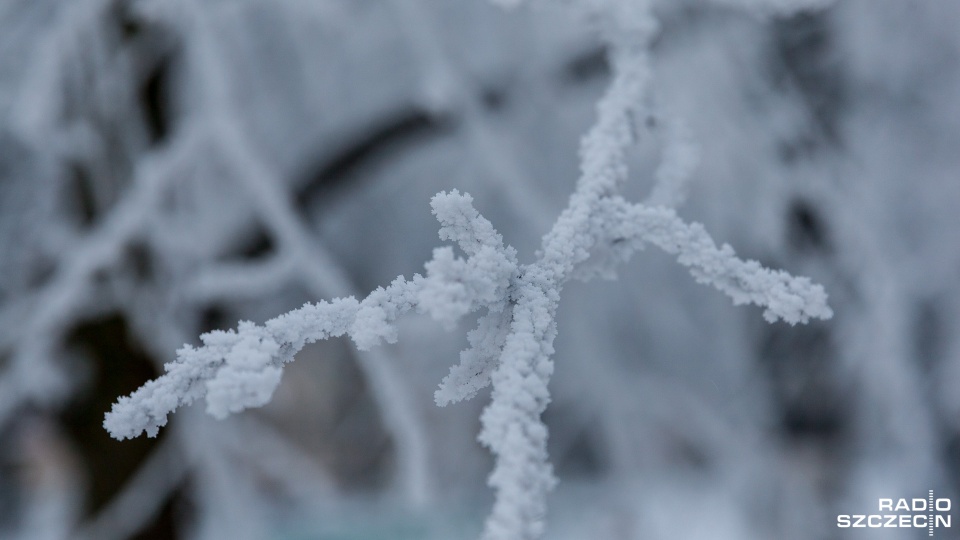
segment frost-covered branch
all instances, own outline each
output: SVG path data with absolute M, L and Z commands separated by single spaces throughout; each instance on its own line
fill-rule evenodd
M 236 330 L 204 333 L 201 347 L 184 346 L 162 376 L 118 401 L 103 423 L 113 437 L 155 436 L 173 410 L 203 398 L 209 413 L 218 418 L 267 403 L 280 381 L 282 369 L 307 343 L 348 334 L 362 351 L 398 339 L 397 319 L 411 310 L 427 314 L 448 327 L 469 313 L 483 311 L 477 328 L 468 334 L 469 346 L 434 395 L 439 406 L 471 397 L 492 384 L 491 401 L 482 414 L 479 441 L 492 451 L 496 461 L 489 480 L 497 495 L 483 535 L 486 540 L 535 540 L 545 528 L 546 496 L 556 483 L 547 453 L 547 428 L 540 418 L 549 403 L 557 313 L 564 284 L 572 278 L 604 273 L 649 243 L 675 255 L 699 282 L 710 284 L 731 297 L 735 304 L 753 303 L 764 307 L 767 321 L 781 319 L 792 324 L 832 316 L 823 289 L 807 280 L 739 259 L 728 245 L 717 246 L 701 225 L 684 223 L 667 205 L 682 201 L 686 180 L 695 165 L 696 153 L 679 123 L 669 125 L 657 182 L 648 204 L 628 203 L 618 192 L 628 175 L 625 156 L 637 140 L 636 121 L 649 115 L 651 69 L 647 49 L 657 27 L 647 2 L 585 2 L 595 14 L 608 45 L 614 80 L 597 107 L 598 119 L 581 143 L 581 176 L 567 206 L 546 235 L 533 263 L 519 264 L 517 254 L 474 207 L 471 196 L 454 191 L 435 195 L 430 204 L 441 226 L 439 238 L 455 242 L 466 257 L 458 257 L 450 246 L 438 248 L 425 266 L 425 276 L 402 277 L 358 300 L 352 296 L 307 305 L 260 325 L 243 321 Z M 225 111 L 219 115 L 221 143 L 249 190 L 255 194 L 268 227 L 302 261 L 310 260 L 303 230 L 262 177 L 271 172 L 256 159 Z M 222 85 L 214 88 L 218 103 L 230 101 Z M 214 67 L 208 48 L 205 62 Z
M 473 209 L 470 196 L 455 192 L 437 194 L 433 202 L 445 238 L 457 240 L 463 249 L 474 254 L 466 259 L 454 258 L 450 249 L 438 249 L 433 260 L 427 263 L 427 278 L 416 274 L 411 281 L 398 276 L 387 288 L 378 288 L 361 301 L 349 297 L 309 304 L 269 321 L 262 326 L 243 321 L 236 331 L 212 331 L 201 336 L 202 347 L 185 346 L 178 351 L 178 360 L 167 365 L 163 376 L 146 384 L 127 398 L 121 398 L 106 418 L 104 425 L 115 438 L 132 438 L 144 432 L 153 437 L 166 422 L 169 413 L 202 397 L 206 398 L 208 413 L 221 418 L 246 408 L 261 406 L 268 402 L 280 379 L 282 365 L 293 360 L 295 354 L 307 344 L 348 334 L 363 351 L 383 341 L 395 342 L 397 338 L 396 318 L 415 308 L 444 321 L 458 318 L 481 307 L 501 305 L 516 266 L 514 250 L 502 247 L 502 242 L 490 224 Z
M 490 539 L 519 533 L 532 539 L 542 532 L 545 496 L 555 483 L 546 455 L 546 430 L 539 418 L 550 399 L 547 384 L 552 371 L 552 341 L 556 334 L 555 315 L 565 274 L 550 271 L 565 263 L 549 259 L 547 249 L 537 263 L 518 266 L 514 249 L 503 246 L 501 237 L 473 207 L 471 196 L 455 192 L 438 194 L 432 202 L 444 239 L 456 241 L 468 258 L 456 258 L 448 247 L 436 250 L 424 276 L 399 277 L 386 288 L 378 288 L 360 302 L 351 297 L 308 305 L 259 325 L 243 321 L 236 331 L 215 331 L 203 335 L 201 348 L 186 346 L 178 351 L 178 360 L 166 366 L 166 374 L 117 402 L 103 424 L 114 437 L 155 436 L 173 410 L 205 397 L 208 412 L 218 418 L 267 403 L 280 380 L 283 365 L 308 343 L 348 334 L 361 350 L 397 339 L 396 318 L 411 310 L 428 313 L 440 321 L 452 321 L 484 307 L 489 311 L 470 335 L 471 345 L 436 394 L 439 405 L 472 396 L 491 381 L 494 386 L 492 401 L 484 413 L 481 439 L 499 458 L 491 480 L 499 495 L 487 529 Z M 617 198 L 604 198 L 593 221 L 602 225 L 582 234 L 589 241 L 614 237 L 637 249 L 646 241 L 678 255 L 682 264 L 690 266 L 696 279 L 716 285 L 739 303 L 748 301 L 767 306 L 769 316 L 802 323 L 811 316 L 830 317 L 822 289 L 806 280 L 763 269 L 754 262 L 739 261 L 728 246 L 719 249 L 700 226 L 683 224 L 671 210 L 630 205 Z M 571 259 L 580 251 L 568 250 Z
M 631 249 L 642 249 L 644 244 L 649 243 L 678 256 L 678 262 L 687 267 L 698 282 L 711 285 L 731 297 L 736 305 L 750 303 L 765 307 L 764 318 L 771 322 L 781 319 L 791 324 L 808 322 L 810 318 L 829 319 L 833 314 L 826 301 L 826 294 L 822 287 L 812 284 L 808 278 L 792 276 L 783 271 L 775 271 L 763 267 L 755 260 L 744 261 L 736 257 L 734 250 L 727 244 L 718 247 L 701 224 L 683 222 L 672 209 L 628 203 L 620 197 L 604 201 L 604 213 L 613 217 L 605 223 L 604 237 L 623 250 L 620 255 L 625 258 Z

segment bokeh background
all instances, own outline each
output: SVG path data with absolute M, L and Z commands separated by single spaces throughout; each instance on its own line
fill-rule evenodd
M 402 274 L 418 273 L 440 239 L 427 202 L 438 190 L 465 190 L 527 263 L 571 192 L 578 175 L 578 142 L 611 75 L 603 47 L 588 22 L 563 2 L 539 2 L 508 12 L 480 0 L 4 0 L 0 2 L 0 537 L 14 539 L 319 539 L 475 539 L 493 498 L 485 483 L 492 459 L 475 440 L 486 392 L 469 402 L 438 409 L 432 392 L 466 343 L 467 324 L 447 333 L 428 318 L 404 318 L 399 343 L 360 354 L 347 339 L 321 343 L 301 351 L 270 405 L 217 423 L 197 406 L 178 412 L 157 439 L 111 440 L 100 425 L 112 402 L 158 374 L 183 343 L 197 343 L 200 332 L 273 317 L 310 300 L 364 294 Z M 563 293 L 549 424 L 549 450 L 561 483 L 550 499 L 548 539 L 833 539 L 926 537 L 927 530 L 839 530 L 836 514 L 876 513 L 877 497 L 925 497 L 928 491 L 960 500 L 960 1 L 840 0 L 827 9 L 788 16 L 764 16 L 747 1 L 658 0 L 653 101 L 664 116 L 686 124 L 701 156 L 680 213 L 748 257 L 824 284 L 836 317 L 804 326 L 766 323 L 754 307 L 735 307 L 717 291 L 696 284 L 670 257 L 651 248 L 620 269 L 618 280 L 570 284 Z M 652 184 L 666 130 L 659 117 L 639 120 L 628 195 L 641 201 Z M 937 529 L 935 538 L 960 538 L 955 509 L 952 529 Z

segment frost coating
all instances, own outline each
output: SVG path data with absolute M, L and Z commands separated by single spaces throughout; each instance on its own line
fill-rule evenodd
M 685 223 L 667 206 L 682 201 L 685 181 L 696 164 L 696 152 L 680 126 L 669 132 L 650 205 L 626 202 L 618 193 L 628 174 L 624 156 L 636 139 L 636 119 L 647 117 L 651 71 L 647 47 L 658 27 L 647 2 L 584 1 L 593 13 L 609 46 L 613 75 L 611 86 L 597 106 L 597 121 L 581 143 L 581 176 L 567 206 L 545 237 L 533 263 L 520 265 L 515 251 L 473 206 L 471 196 L 454 191 L 436 194 L 430 204 L 440 224 L 440 239 L 454 241 L 465 257 L 458 257 L 452 247 L 437 248 L 425 266 L 425 276 L 400 277 L 359 301 L 350 297 L 305 306 L 259 326 L 245 321 L 236 331 L 204 333 L 201 348 L 183 347 L 164 375 L 116 403 L 103 424 L 115 438 L 134 437 L 144 432 L 153 437 L 174 409 L 205 397 L 209 414 L 220 417 L 268 402 L 279 381 L 283 368 L 306 343 L 347 334 L 361 350 L 398 339 L 395 320 L 410 310 L 426 313 L 448 327 L 468 313 L 484 310 L 477 328 L 468 334 L 469 346 L 436 391 L 435 400 L 439 406 L 471 397 L 490 384 L 492 400 L 482 413 L 479 441 L 495 455 L 494 467 L 488 482 L 497 495 L 482 537 L 487 540 L 535 540 L 545 528 L 546 496 L 557 483 L 546 451 L 548 432 L 540 417 L 550 402 L 549 383 L 552 375 L 556 317 L 564 284 L 570 279 L 604 274 L 648 243 L 675 255 L 699 283 L 709 284 L 731 297 L 735 304 L 752 303 L 765 307 L 764 317 L 772 322 L 779 318 L 792 324 L 832 316 L 822 286 L 737 258 L 731 246 L 717 246 L 701 225 Z
M 492 400 L 483 413 L 480 440 L 497 458 L 489 483 L 498 492 L 484 538 L 538 538 L 543 529 L 547 493 L 557 484 L 546 452 L 547 430 L 539 418 L 550 401 L 548 383 L 553 371 L 552 354 L 556 328 L 555 317 L 564 283 L 574 275 L 575 266 L 588 258 L 591 246 L 600 243 L 615 245 L 622 260 L 648 243 L 674 254 L 699 282 L 710 284 L 732 297 L 735 304 L 751 302 L 766 307 L 765 318 L 793 323 L 832 316 L 823 289 L 807 280 L 738 259 L 727 244 L 718 248 L 700 224 L 685 224 L 671 209 L 632 204 L 617 196 L 590 193 L 608 181 L 608 176 L 584 179 L 552 231 L 546 235 L 538 262 L 519 266 L 514 249 L 504 244 L 492 225 L 473 208 L 471 196 L 454 192 L 438 194 L 431 203 L 441 225 L 441 238 L 457 241 L 468 258 L 456 258 L 451 248 L 438 248 L 426 266 L 428 276 L 398 277 L 387 288 L 378 288 L 360 302 L 351 297 L 307 305 L 259 325 L 242 321 L 236 331 L 216 331 L 201 335 L 202 347 L 184 346 L 162 376 L 127 397 L 120 398 L 104 421 L 105 428 L 117 439 L 156 435 L 174 409 L 205 397 L 208 412 L 218 418 L 267 403 L 280 380 L 282 368 L 306 344 L 347 333 L 361 349 L 397 340 L 396 318 L 413 309 L 430 314 L 442 322 L 452 322 L 469 313 L 486 308 L 476 329 L 467 334 L 471 347 L 462 352 L 460 362 L 442 382 L 434 397 L 439 406 L 469 398 L 492 383 Z
M 104 426 L 116 439 L 133 438 L 144 432 L 152 437 L 166 424 L 168 415 L 177 408 L 205 397 L 208 412 L 218 418 L 267 403 L 280 380 L 282 366 L 308 343 L 349 334 L 361 351 L 377 345 L 382 341 L 393 342 L 397 339 L 396 319 L 414 308 L 444 322 L 454 322 L 464 315 L 484 307 L 501 312 L 517 266 L 515 249 L 503 247 L 501 237 L 472 206 L 472 197 L 455 191 L 435 196 L 432 205 L 442 225 L 441 236 L 458 242 L 469 257 L 465 259 L 455 258 L 450 247 L 437 249 L 432 260 L 426 263 L 427 276 L 415 275 L 411 281 L 398 276 L 388 287 L 376 289 L 360 302 L 350 297 L 310 304 L 268 321 L 262 326 L 242 321 L 236 331 L 214 331 L 201 335 L 202 346 L 198 348 L 187 345 L 177 351 L 177 360 L 165 366 L 165 374 L 118 401 L 106 416 Z
M 121 397 L 105 417 L 104 427 L 116 439 L 134 438 L 144 432 L 152 438 L 167 422 L 168 415 L 181 406 L 186 406 L 203 397 L 207 399 L 207 411 L 213 416 L 221 418 L 249 407 L 261 406 L 269 401 L 280 379 L 282 365 L 294 359 L 295 353 L 309 343 L 345 334 L 357 315 L 360 306 L 354 298 L 347 298 L 307 305 L 268 321 L 263 327 L 243 321 L 236 331 L 214 331 L 201 335 L 202 346 L 198 348 L 186 345 L 177 351 L 177 360 L 166 365 L 164 375 L 147 383 L 128 397 Z
M 498 312 L 492 310 L 481 318 L 477 328 L 469 332 L 467 337 L 471 347 L 460 353 L 460 364 L 452 367 L 449 374 L 443 379 L 435 393 L 435 402 L 440 406 L 472 398 L 481 390 L 490 385 L 490 377 L 496 365 L 508 335 L 513 314 L 512 308 L 506 308 Z
M 613 238 L 622 248 L 621 256 L 628 257 L 630 250 L 641 249 L 645 243 L 654 244 L 669 253 L 677 255 L 679 263 L 690 268 L 690 272 L 698 282 L 711 285 L 732 298 L 736 305 L 750 303 L 765 307 L 764 318 L 771 323 L 781 319 L 791 324 L 808 322 L 810 318 L 829 319 L 833 314 L 827 303 L 827 296 L 822 287 L 803 277 L 794 277 L 783 271 L 775 271 L 763 267 L 755 260 L 744 261 L 736 257 L 734 250 L 727 244 L 718 247 L 700 223 L 685 224 L 672 209 L 631 204 L 616 196 L 604 202 L 603 211 L 614 216 L 604 234 Z

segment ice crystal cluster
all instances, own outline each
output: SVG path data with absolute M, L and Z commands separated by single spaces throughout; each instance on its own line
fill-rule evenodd
M 117 439 L 156 435 L 174 410 L 204 398 L 207 412 L 218 418 L 269 402 L 281 379 L 283 369 L 306 344 L 347 334 L 361 351 L 398 340 L 397 318 L 411 311 L 427 314 L 447 328 L 471 313 L 479 312 L 478 326 L 468 334 L 469 346 L 436 391 L 435 402 L 442 406 L 473 397 L 485 387 L 492 386 L 490 402 L 482 412 L 479 440 L 496 458 L 488 482 L 495 492 L 495 501 L 482 537 L 488 540 L 532 540 L 543 536 L 548 494 L 557 482 L 547 454 L 548 430 L 541 418 L 549 404 L 557 310 L 567 281 L 609 275 L 635 252 L 651 244 L 674 256 L 697 282 L 713 286 L 737 303 L 762 306 L 764 319 L 794 324 L 832 317 L 825 290 L 813 282 L 739 258 L 728 244 L 717 245 L 701 224 L 684 222 L 671 206 L 683 201 L 686 180 L 696 166 L 697 150 L 683 127 L 683 119 L 670 117 L 656 107 L 649 84 L 654 75 L 649 50 L 659 27 L 648 1 L 639 0 L 585 0 L 571 3 L 594 25 L 605 41 L 613 78 L 596 107 L 596 121 L 580 144 L 580 176 L 573 194 L 529 263 L 521 263 L 520 255 L 474 207 L 472 196 L 453 190 L 436 194 L 430 204 L 440 226 L 440 238 L 455 243 L 460 253 L 448 246 L 435 249 L 423 275 L 401 276 L 360 300 L 351 296 L 309 304 L 259 325 L 242 321 L 236 330 L 206 332 L 199 347 L 183 346 L 162 375 L 116 403 L 103 425 Z M 660 156 L 655 185 L 647 201 L 627 201 L 621 190 L 629 175 L 625 154 L 636 144 L 646 118 L 663 118 L 671 126 Z M 822 2 L 757 1 L 724 2 L 777 13 L 819 6 Z M 505 6 L 518 7 L 519 1 L 498 1 Z
M 390 538 L 465 540 L 478 537 L 559 540 L 803 539 L 823 537 L 838 515 L 865 513 L 881 498 L 957 497 L 960 384 L 960 181 L 960 2 L 900 0 L 459 0 L 5 0 L 0 3 L 0 538 L 15 540 Z

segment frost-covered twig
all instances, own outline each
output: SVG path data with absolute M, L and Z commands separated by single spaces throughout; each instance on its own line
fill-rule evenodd
M 753 260 L 744 261 L 736 257 L 733 249 L 726 243 L 718 248 L 701 224 L 686 224 L 670 209 L 629 203 L 616 196 L 604 202 L 604 213 L 613 217 L 608 221 L 603 236 L 623 248 L 622 257 L 628 256 L 628 250 L 641 249 L 645 243 L 651 243 L 669 253 L 678 255 L 678 262 L 687 267 L 698 282 L 711 285 L 729 296 L 736 305 L 750 303 L 765 307 L 764 318 L 771 322 L 781 319 L 791 324 L 808 322 L 810 318 L 829 318 L 833 315 L 826 302 L 826 294 L 822 287 L 813 285 L 808 278 L 792 276 L 785 272 L 769 270 Z
M 105 419 L 105 427 L 117 438 L 133 437 L 145 432 L 152 437 L 165 424 L 169 413 L 202 397 L 206 398 L 208 412 L 218 417 L 267 403 L 280 379 L 280 368 L 308 343 L 346 334 L 352 337 L 362 351 L 376 345 L 381 341 L 393 342 L 397 340 L 396 318 L 414 308 L 429 313 L 439 320 L 460 317 L 483 306 L 501 306 L 516 266 L 515 256 L 510 248 L 504 248 L 492 226 L 473 209 L 470 197 L 455 192 L 434 197 L 434 207 L 444 227 L 445 237 L 458 240 L 462 248 L 474 253 L 467 259 L 453 258 L 450 250 L 440 248 L 429 263 L 427 277 L 416 275 L 409 281 L 400 276 L 386 288 L 378 288 L 362 301 L 349 297 L 307 305 L 269 321 L 263 327 L 243 321 L 236 331 L 215 331 L 202 335 L 203 347 L 186 346 L 178 351 L 178 361 L 166 365 L 166 374 L 142 387 L 128 398 L 121 398 Z
M 549 399 L 547 385 L 552 369 L 552 342 L 556 333 L 554 317 L 564 277 L 574 265 L 549 258 L 547 249 L 537 263 L 519 266 L 513 248 L 505 247 L 492 225 L 473 208 L 471 197 L 454 192 L 438 194 L 431 202 L 441 224 L 441 238 L 454 240 L 469 257 L 456 259 L 450 249 L 438 249 L 427 267 L 427 276 L 399 277 L 388 287 L 377 289 L 361 302 L 351 297 L 308 305 L 259 325 L 243 321 L 236 331 L 217 331 L 202 335 L 203 347 L 182 347 L 176 362 L 166 365 L 166 374 L 119 401 L 105 419 L 105 427 L 117 438 L 133 437 L 145 431 L 151 437 L 166 423 L 169 412 L 205 397 L 208 411 L 217 418 L 268 402 L 280 379 L 281 367 L 309 342 L 349 334 L 361 349 L 397 340 L 396 318 L 413 309 L 431 314 L 440 321 L 454 320 L 484 307 L 489 311 L 471 337 L 473 348 L 463 353 L 461 366 L 454 368 L 437 393 L 438 404 L 472 396 L 490 380 L 494 386 L 492 401 L 484 413 L 481 439 L 499 458 L 490 482 L 498 489 L 498 499 L 488 527 L 488 537 L 537 537 L 542 531 L 546 492 L 555 484 L 546 454 L 546 430 L 539 418 Z M 594 220 L 607 225 L 584 233 L 588 241 L 613 235 L 637 247 L 643 240 L 680 254 L 681 262 L 695 268 L 694 276 L 717 286 L 739 301 L 751 301 L 766 306 L 770 314 L 791 321 L 804 321 L 810 316 L 829 317 L 822 288 L 735 258 L 730 248 L 718 248 L 700 227 L 683 224 L 670 210 L 631 206 L 618 199 L 604 199 Z
M 254 208 L 282 254 L 292 260 L 295 273 L 302 283 L 317 296 L 350 293 L 353 289 L 345 271 L 328 252 L 323 244 L 309 233 L 309 226 L 297 213 L 288 194 L 281 188 L 282 178 L 251 141 L 244 127 L 238 121 L 237 101 L 224 69 L 225 57 L 224 45 L 216 40 L 212 31 L 213 17 L 205 7 L 188 2 L 181 2 L 191 16 L 186 22 L 195 25 L 196 42 L 194 55 L 204 77 L 205 101 L 217 142 L 217 149 L 222 154 L 239 183 L 248 193 L 254 204 Z M 405 387 L 396 375 L 395 369 L 382 352 L 363 349 L 358 356 L 359 366 L 365 374 L 390 432 L 397 441 L 398 483 L 412 502 L 422 504 L 430 498 L 424 428 L 414 410 Z
M 351 296 L 308 305 L 259 325 L 243 321 L 235 331 L 204 333 L 200 348 L 183 347 L 165 375 L 116 402 L 103 425 L 118 439 L 156 433 L 175 409 L 204 397 L 208 412 L 218 417 L 267 403 L 279 382 L 282 369 L 306 343 L 348 334 L 362 350 L 397 339 L 396 319 L 410 310 L 426 313 L 448 326 L 469 313 L 486 310 L 469 336 L 470 348 L 461 354 L 461 361 L 442 382 L 434 398 L 441 405 L 470 397 L 492 383 L 491 401 L 483 413 L 479 440 L 493 452 L 496 461 L 489 481 L 497 496 L 483 536 L 488 540 L 531 540 L 542 536 L 547 494 L 556 483 L 546 450 L 547 430 L 540 417 L 548 404 L 557 311 L 563 287 L 601 248 L 613 255 L 606 263 L 619 262 L 648 242 L 676 255 L 698 281 L 713 285 L 739 303 L 751 302 L 766 307 L 765 318 L 793 323 L 832 316 L 823 289 L 809 280 L 766 269 L 754 261 L 740 261 L 729 246 L 718 247 L 701 225 L 683 223 L 670 208 L 629 203 L 617 194 L 627 175 L 624 156 L 635 140 L 635 119 L 646 117 L 651 70 L 646 49 L 656 27 L 647 2 L 593 2 L 609 45 L 614 74 L 610 89 L 598 105 L 598 121 L 581 143 L 581 177 L 569 203 L 545 237 L 535 261 L 521 266 L 515 252 L 473 206 L 471 196 L 454 191 L 436 195 L 430 203 L 441 225 L 440 238 L 456 242 L 466 257 L 460 259 L 450 247 L 436 249 L 426 268 L 426 276 L 398 277 L 387 288 L 379 288 L 360 301 Z M 263 169 L 235 144 L 227 144 L 234 160 L 251 165 L 238 172 L 257 193 L 268 195 L 264 215 L 279 236 L 302 247 L 301 232 L 252 172 Z M 668 142 L 654 202 L 678 199 L 692 162 L 692 151 L 677 137 Z M 225 137 L 236 137 L 237 130 L 222 130 Z

